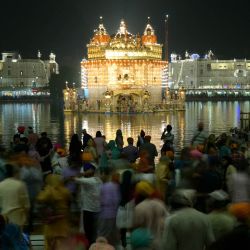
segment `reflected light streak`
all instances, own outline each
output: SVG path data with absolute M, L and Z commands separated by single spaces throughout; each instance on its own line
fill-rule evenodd
M 22 105 L 12 104 L 0 104 L 0 109 L 1 113 L 0 120 L 0 137 L 2 145 L 8 146 L 19 125 L 29 126 L 32 124 L 36 127 L 35 131 L 46 131 L 51 138 L 53 143 L 63 143 L 67 150 L 69 145 L 70 139 L 73 133 L 77 133 L 82 139 L 82 129 L 86 128 L 88 132 L 94 137 L 97 130 L 99 130 L 105 135 L 108 141 L 115 138 L 116 130 L 120 128 L 122 129 L 124 140 L 124 144 L 127 145 L 127 137 L 133 137 L 136 144 L 138 134 L 142 128 L 146 134 L 152 135 L 152 141 L 156 146 L 159 153 L 162 142 L 160 139 L 162 131 L 167 124 L 171 124 L 173 128 L 173 133 L 175 137 L 174 147 L 178 152 L 185 146 L 189 145 L 192 136 L 196 128 L 198 122 L 202 120 L 205 126 L 205 130 L 211 133 L 215 133 L 217 137 L 221 132 L 228 132 L 231 127 L 239 126 L 239 112 L 240 108 L 246 112 L 250 112 L 250 107 L 249 102 L 227 102 L 226 105 L 222 102 L 216 103 L 213 102 L 209 103 L 204 102 L 202 109 L 199 102 L 186 102 L 186 112 L 175 112 L 151 114 L 123 115 L 114 114 L 110 115 L 100 114 L 86 114 L 82 113 L 76 114 L 64 112 L 64 116 L 58 112 L 51 113 L 52 104 L 26 104 Z

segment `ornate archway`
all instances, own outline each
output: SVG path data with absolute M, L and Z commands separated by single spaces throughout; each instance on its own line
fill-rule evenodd
M 140 110 L 141 104 L 141 97 L 140 90 L 131 90 L 133 89 L 127 90 L 122 89 L 120 90 L 115 90 L 114 93 L 113 98 L 113 102 L 114 112 L 121 112 L 130 113 L 137 112 Z

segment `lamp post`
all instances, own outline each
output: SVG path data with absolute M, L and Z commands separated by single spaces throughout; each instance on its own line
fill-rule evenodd
M 169 15 L 166 15 L 165 18 L 165 60 L 168 61 L 168 47 L 169 49 L 168 42 L 168 25 Z

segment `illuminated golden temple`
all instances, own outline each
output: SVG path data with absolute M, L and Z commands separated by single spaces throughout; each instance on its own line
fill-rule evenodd
M 157 42 L 157 37 L 149 19 L 144 31 L 143 35 L 132 35 L 128 30 L 125 21 L 121 20 L 119 28 L 116 34 L 111 36 L 107 31 L 102 21 L 101 17 L 99 27 L 94 31 L 94 35 L 87 46 L 88 59 L 83 59 L 81 63 L 81 88 L 83 92 L 81 100 L 77 102 L 77 109 L 81 111 L 104 112 L 149 112 L 163 109 L 164 102 L 166 105 L 166 95 L 168 71 L 168 62 L 162 59 L 162 53 L 163 45 Z M 64 90 L 65 110 L 72 110 L 72 106 L 70 106 L 69 96 L 75 96 L 75 90 Z

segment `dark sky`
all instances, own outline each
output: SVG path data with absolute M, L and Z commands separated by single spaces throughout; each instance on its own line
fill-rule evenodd
M 164 43 L 164 18 L 166 14 L 170 14 L 169 25 L 169 52 L 183 53 L 187 50 L 203 54 L 211 48 L 219 58 L 250 58 L 250 1 L 245 0 L 151 0 L 48 0 L 1 0 L 0 9 L 1 16 L 0 51 L 18 51 L 24 57 L 35 57 L 39 48 L 44 58 L 52 51 L 56 53 L 58 62 L 62 65 L 71 65 L 79 68 L 79 63 L 86 54 L 86 44 L 93 35 L 93 30 L 97 27 L 100 14 L 104 19 L 104 23 L 110 35 L 116 32 L 121 18 L 124 18 L 127 23 L 129 32 L 134 33 L 143 32 L 148 16 L 151 16 L 152 24 L 156 31 L 160 43 Z

